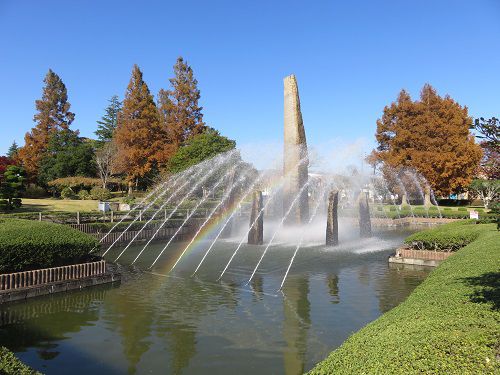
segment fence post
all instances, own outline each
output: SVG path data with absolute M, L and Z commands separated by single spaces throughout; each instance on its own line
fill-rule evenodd
M 80 213 L 78 210 L 76 214 L 77 216 L 77 223 L 79 226 L 80 222 Z
M 114 212 L 112 209 L 110 216 L 111 214 L 111 223 L 115 222 L 114 221 Z
M 42 212 L 39 212 L 39 221 L 42 221 Z
M 139 221 L 142 221 L 142 210 L 140 210 L 139 213 Z
M 164 220 L 168 219 L 167 218 L 167 209 L 165 209 L 164 212 Z

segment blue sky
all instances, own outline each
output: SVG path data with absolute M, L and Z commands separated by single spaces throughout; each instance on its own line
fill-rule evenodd
M 255 157 L 266 155 L 266 148 L 281 147 L 283 112 L 282 78 L 293 72 L 297 75 L 307 136 L 310 144 L 333 152 L 341 144 L 346 150 L 353 147 L 368 152 L 374 144 L 375 121 L 381 114 L 384 106 L 394 100 L 400 89 L 405 87 L 415 98 L 425 82 L 429 82 L 442 94 L 449 94 L 460 103 L 468 106 L 472 117 L 500 115 L 500 0 L 454 1 L 209 1 L 15 1 L 1 0 L 0 5 L 0 68 L 1 76 L 0 105 L 0 155 L 5 152 L 14 139 L 22 145 L 24 135 L 33 125 L 34 101 L 41 96 L 43 78 L 50 67 L 65 81 L 76 118 L 72 126 L 84 136 L 92 136 L 109 98 L 116 93 L 122 98 L 134 63 L 141 67 L 146 81 L 155 97 L 160 88 L 166 88 L 177 56 L 182 55 L 193 68 L 201 90 L 206 122 L 247 149 L 257 150 Z

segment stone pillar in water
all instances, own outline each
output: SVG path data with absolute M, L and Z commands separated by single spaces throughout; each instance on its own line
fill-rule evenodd
M 326 239 L 326 246 L 334 246 L 338 245 L 338 192 L 333 191 L 329 193 L 328 202 L 327 216 Z
M 228 211 L 233 210 L 236 198 L 236 190 L 234 187 L 235 171 L 233 170 L 229 175 L 226 187 L 229 191 L 229 194 L 227 199 L 223 206 L 223 212 L 229 215 Z M 227 238 L 231 236 L 234 218 L 230 218 L 224 229 L 221 234 L 221 238 Z
M 253 194 L 253 198 L 251 214 L 250 219 L 250 227 L 255 221 L 255 224 L 250 229 L 248 236 L 248 244 L 257 245 L 263 245 L 263 214 L 262 210 L 263 206 L 263 200 L 262 191 L 255 191 Z
M 362 191 L 359 196 L 359 220 L 360 236 L 364 238 L 372 236 L 371 225 L 370 212 L 369 207 L 368 196 Z
M 431 196 L 431 190 L 430 186 L 426 185 L 424 189 L 424 207 L 429 208 L 431 205 L 432 207 Z
M 284 78 L 284 173 L 286 180 L 283 192 L 283 211 L 286 212 L 301 189 L 308 179 L 308 165 L 306 137 L 301 112 L 298 88 L 296 79 L 293 74 Z M 306 223 L 309 218 L 308 188 L 305 188 L 287 219 L 286 224 L 291 224 Z

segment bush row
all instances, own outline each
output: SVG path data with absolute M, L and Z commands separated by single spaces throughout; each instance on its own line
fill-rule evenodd
M 73 264 L 85 259 L 92 251 L 98 249 L 98 243 L 95 238 L 70 227 L 52 223 L 14 219 L 0 219 L 0 273 L 14 272 Z
M 414 233 L 405 240 L 405 244 L 414 249 L 419 250 L 448 251 L 455 251 L 467 245 L 475 240 L 478 236 L 482 229 L 481 225 L 476 225 L 475 221 L 470 220 L 451 223 L 421 232 Z
M 385 314 L 353 335 L 312 370 L 309 374 L 494 374 L 500 374 L 500 362 L 498 358 L 498 344 L 500 340 L 500 313 L 498 295 L 498 281 L 500 277 L 498 262 L 500 258 L 499 235 L 494 225 L 475 225 L 479 230 L 479 235 L 476 240 L 450 257 L 431 273 L 424 282 L 416 288 L 406 301 Z M 445 225 L 441 229 L 455 231 L 455 225 Z
M 4 347 L 0 347 L 0 375 L 36 375 L 41 374 L 23 363 L 10 351 Z

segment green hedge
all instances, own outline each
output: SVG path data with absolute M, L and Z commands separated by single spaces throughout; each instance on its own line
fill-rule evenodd
M 86 257 L 92 250 L 98 248 L 98 241 L 93 237 L 66 226 L 51 223 L 16 219 L 0 219 L 0 273 L 13 272 L 64 265 L 75 263 Z
M 4 347 L 0 347 L 0 375 L 35 375 L 40 373 L 34 370 L 27 366 L 18 359 L 14 354 Z
M 500 306 L 499 285 L 500 275 L 498 264 L 500 257 L 500 235 L 492 224 L 481 224 L 478 238 L 473 242 L 450 257 L 432 272 L 424 282 L 417 287 L 407 300 L 353 335 L 339 348 L 330 354 L 328 358 L 316 366 L 309 374 L 491 374 L 500 374 L 499 352 L 500 332 Z
M 425 231 L 414 233 L 405 240 L 405 244 L 409 245 L 412 249 L 423 250 L 448 251 L 455 251 L 467 245 L 475 240 L 478 236 L 482 229 L 481 225 L 476 225 L 474 220 L 466 220 L 447 224 Z

